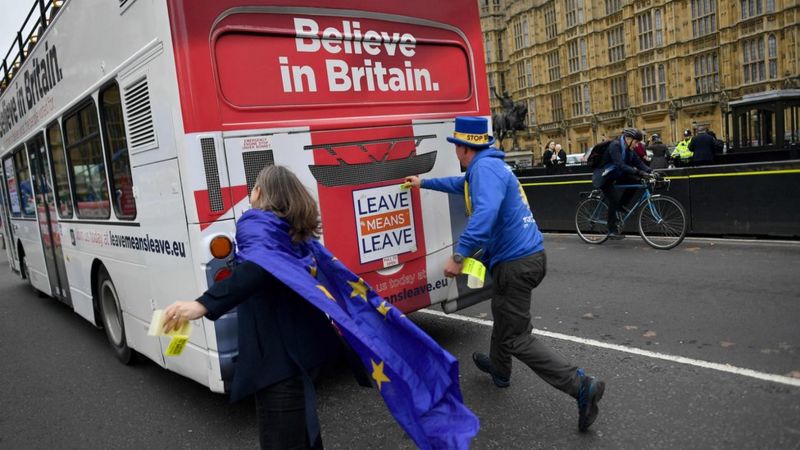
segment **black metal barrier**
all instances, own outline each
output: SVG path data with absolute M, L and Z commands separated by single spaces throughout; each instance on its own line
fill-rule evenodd
M 701 235 L 800 237 L 800 160 L 665 169 L 660 171 L 672 181 L 669 190 L 658 190 L 654 194 L 664 194 L 675 198 L 683 204 L 689 216 L 689 234 Z M 593 190 L 590 168 L 584 166 L 562 167 L 562 173 L 545 176 L 543 171 L 531 170 L 518 174 L 540 229 L 544 231 L 575 231 L 574 216 L 581 192 Z M 634 231 L 635 225 L 628 223 L 625 230 Z

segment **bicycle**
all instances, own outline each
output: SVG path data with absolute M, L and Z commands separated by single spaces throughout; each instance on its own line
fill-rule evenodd
M 680 244 L 685 238 L 688 228 L 687 214 L 683 206 L 675 198 L 653 193 L 654 189 L 669 188 L 670 179 L 654 177 L 643 179 L 640 184 L 615 185 L 617 189 L 635 188 L 643 190 L 633 207 L 626 211 L 620 210 L 619 227 L 623 227 L 626 221 L 638 213 L 638 231 L 643 240 L 655 249 L 670 249 Z M 608 239 L 608 230 L 607 221 L 608 209 L 601 191 L 596 189 L 590 192 L 582 192 L 581 196 L 588 197 L 578 204 L 575 219 L 577 233 L 584 242 L 591 244 L 601 244 Z

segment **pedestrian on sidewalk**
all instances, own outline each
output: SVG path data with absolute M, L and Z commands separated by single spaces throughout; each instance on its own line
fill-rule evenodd
M 577 399 L 579 410 L 579 431 L 586 431 L 599 414 L 598 403 L 604 394 L 605 382 L 587 375 L 532 334 L 531 311 L 532 290 L 539 285 L 546 273 L 546 258 L 543 241 L 521 185 L 503 160 L 505 154 L 493 147 L 494 139 L 488 135 L 488 121 L 481 117 L 456 117 L 454 136 L 446 139 L 454 144 L 458 160 L 466 171 L 465 175 L 445 178 L 422 179 L 416 176 L 407 177 L 406 181 L 414 187 L 437 190 L 466 197 L 468 222 L 444 268 L 445 277 L 455 277 L 461 273 L 465 257 L 474 255 L 483 248 L 483 260 L 487 262 L 493 283 L 491 306 L 494 322 L 492 331 L 489 356 L 477 352 L 473 354 L 473 360 L 479 370 L 489 374 L 497 387 L 506 388 L 510 386 L 512 355 L 524 363 L 549 384 Z

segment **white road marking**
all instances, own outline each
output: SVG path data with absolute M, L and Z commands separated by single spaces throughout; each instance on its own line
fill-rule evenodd
M 750 369 L 678 356 L 666 354 L 615 344 L 537 329 L 533 329 L 532 334 L 613 350 L 631 354 L 709 369 L 792 386 L 800 387 L 800 379 L 779 375 L 761 372 Z M 455 314 L 446 314 L 442 312 L 428 309 L 417 312 L 492 327 L 493 321 L 475 318 Z

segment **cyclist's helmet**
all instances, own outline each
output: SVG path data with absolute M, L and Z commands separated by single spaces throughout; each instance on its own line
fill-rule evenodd
M 692 136 L 692 131 L 690 129 L 686 129 L 683 134 L 685 138 L 686 137 Z
M 626 137 L 630 137 L 638 141 L 643 141 L 644 139 L 643 133 L 639 130 L 635 128 L 625 128 L 622 134 Z
M 659 135 L 657 134 L 652 134 L 651 136 L 651 140 L 654 141 L 659 141 L 661 140 Z

